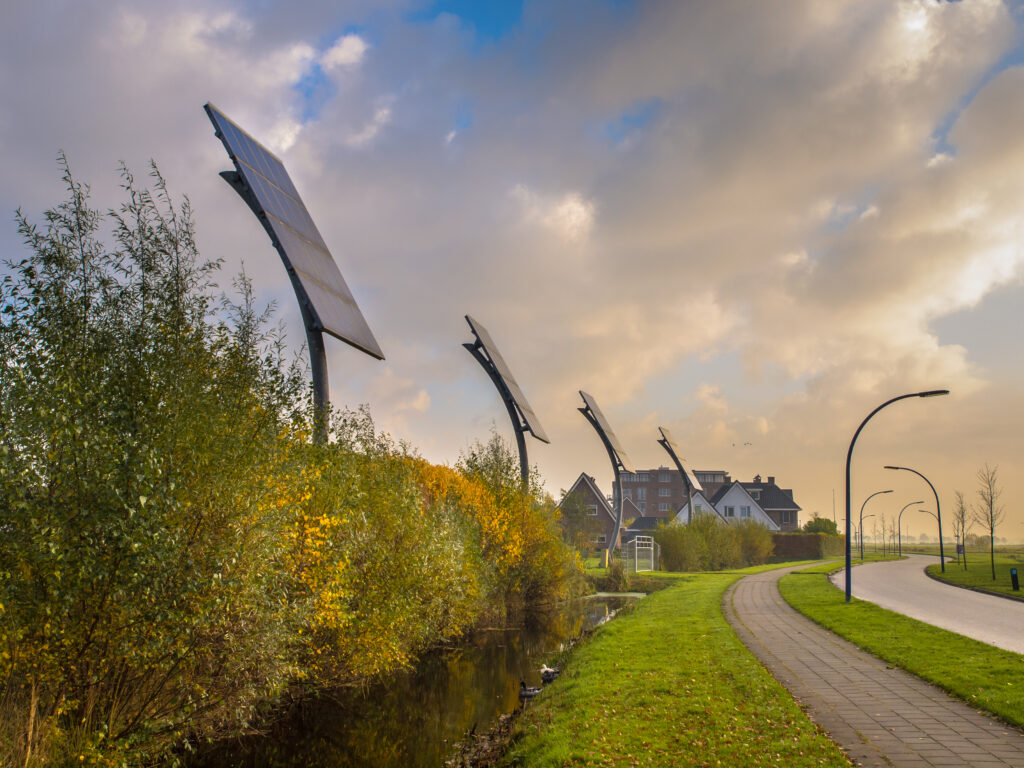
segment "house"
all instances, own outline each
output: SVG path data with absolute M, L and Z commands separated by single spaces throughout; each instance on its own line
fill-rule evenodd
M 687 501 L 685 484 L 678 470 L 662 466 L 654 469 L 622 474 L 623 497 L 633 499 L 644 515 L 677 517 L 676 512 L 685 507 Z M 784 532 L 798 530 L 800 506 L 794 501 L 792 489 L 784 489 L 775 484 L 775 476 L 768 476 L 766 481 L 758 474 L 752 482 L 740 481 L 740 485 L 750 494 L 751 498 L 774 524 L 770 528 Z M 725 470 L 695 470 L 694 474 L 703 487 L 705 499 L 719 512 L 720 501 L 718 497 L 722 490 L 731 488 L 736 482 Z M 737 506 L 736 515 L 740 514 L 739 507 L 748 505 L 736 503 L 728 506 Z
M 607 548 L 607 542 L 612 535 L 616 517 L 611 505 L 598 488 L 595 479 L 585 473 L 581 473 L 565 495 L 576 493 L 580 495 L 590 514 L 596 517 L 601 524 L 601 532 L 593 534 L 592 543 L 595 547 Z
M 713 504 L 708 499 L 704 493 L 696 490 L 693 494 L 694 515 L 709 514 L 715 515 L 721 518 L 720 514 Z M 690 520 L 689 507 L 689 502 L 687 499 L 673 518 L 673 522 L 685 524 Z
M 753 482 L 745 482 L 741 484 L 764 511 L 778 526 L 782 532 L 794 531 L 799 528 L 799 514 L 801 507 L 794 501 L 792 489 L 783 489 L 776 485 L 774 476 L 768 476 L 766 481 L 762 481 L 761 476 L 756 475 Z
M 658 527 L 670 521 L 665 518 L 653 517 L 635 517 L 625 524 L 622 532 L 621 541 L 623 545 L 627 544 L 638 536 L 652 536 Z
M 775 521 L 756 501 L 742 483 L 734 481 L 729 484 L 721 484 L 709 500 L 704 493 L 694 493 L 694 507 L 696 515 L 701 513 L 703 504 L 707 505 L 706 509 L 715 511 L 724 522 L 730 523 L 747 520 L 759 523 L 775 533 L 782 529 Z M 675 522 L 686 524 L 689 518 L 687 505 L 684 505 L 675 518 Z
M 715 514 L 723 521 L 730 522 L 748 519 L 759 522 L 774 532 L 794 531 L 799 527 L 798 514 L 801 509 L 793 499 L 793 491 L 776 485 L 774 476 L 769 476 L 765 482 L 758 474 L 752 482 L 735 481 L 724 470 L 703 470 L 693 472 L 704 490 L 693 492 L 694 514 Z M 650 535 L 660 523 L 677 522 L 686 523 L 689 518 L 686 486 L 678 470 L 659 467 L 654 469 L 622 474 L 623 524 L 618 544 L 627 542 L 637 535 Z M 616 516 L 609 499 L 600 490 L 591 476 L 582 472 L 568 492 L 579 492 L 591 512 L 602 524 L 603 533 L 594 534 L 592 544 L 605 549 L 613 532 Z

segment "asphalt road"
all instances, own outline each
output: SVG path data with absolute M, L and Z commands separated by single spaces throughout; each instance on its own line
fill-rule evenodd
M 911 555 L 906 560 L 872 563 L 856 566 L 852 569 L 852 588 L 854 596 L 930 624 L 1024 655 L 1024 603 L 943 584 L 925 575 L 924 568 L 939 559 L 933 556 Z M 833 584 L 845 590 L 843 570 L 831 576 Z

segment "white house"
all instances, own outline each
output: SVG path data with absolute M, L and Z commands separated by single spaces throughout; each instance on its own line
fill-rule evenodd
M 706 498 L 702 492 L 694 492 L 692 497 L 694 506 L 694 514 L 715 514 L 719 512 L 712 503 Z M 689 511 L 689 502 L 686 501 L 672 520 L 673 523 L 686 524 L 690 518 Z
M 745 520 L 757 522 L 774 532 L 781 531 L 780 527 L 762 508 L 740 482 L 735 481 L 730 484 L 724 485 L 708 500 L 703 493 L 694 493 L 693 498 L 695 514 L 715 512 L 722 521 L 729 523 Z M 673 520 L 677 523 L 686 524 L 688 519 L 688 502 L 684 504 Z

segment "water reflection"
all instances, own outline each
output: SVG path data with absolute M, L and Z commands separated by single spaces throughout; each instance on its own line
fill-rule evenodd
M 518 704 L 519 682 L 540 686 L 539 666 L 542 661 L 550 662 L 563 644 L 579 636 L 581 632 L 605 621 L 631 599 L 619 597 L 601 597 L 564 604 L 544 613 L 531 615 L 518 627 L 479 631 L 455 649 L 434 653 L 422 659 L 415 670 L 398 675 L 365 691 L 340 690 L 306 701 L 285 719 L 272 725 L 266 735 L 223 743 L 202 752 L 192 764 L 197 768 L 217 766 L 309 766 L 339 768 L 346 766 L 401 766 L 405 768 L 434 768 L 443 764 L 453 744 L 475 725 L 482 732 L 502 713 L 511 712 Z

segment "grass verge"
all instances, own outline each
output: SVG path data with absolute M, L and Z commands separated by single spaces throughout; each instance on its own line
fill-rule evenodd
M 938 564 L 928 566 L 927 572 L 932 576 L 955 584 L 1008 595 L 1024 599 L 1024 592 L 1012 590 L 1010 568 L 1017 568 L 1019 577 L 1024 581 L 1024 553 L 996 552 L 994 557 L 996 578 L 992 580 L 992 566 L 988 552 L 968 555 L 967 569 L 954 562 L 946 562 L 946 572 L 942 573 Z
M 794 608 L 815 622 L 852 642 L 865 650 L 926 680 L 971 704 L 994 714 L 1009 723 L 1024 727 L 1024 667 L 1021 656 L 887 610 L 855 598 L 847 606 L 844 593 L 830 584 L 824 574 L 837 568 L 834 562 L 783 577 L 779 585 L 782 596 Z
M 742 644 L 721 614 L 722 596 L 727 587 L 743 575 L 779 566 L 761 566 L 740 571 L 662 575 L 676 584 L 643 599 L 632 612 L 611 622 L 576 650 L 559 680 L 528 706 L 519 722 L 516 740 L 502 763 L 509 766 L 714 766 L 850 766 L 849 761 Z

